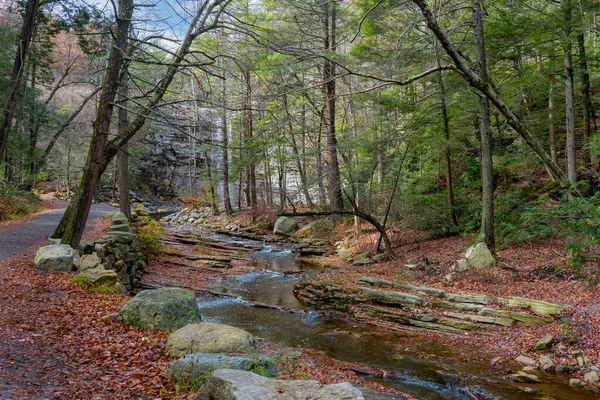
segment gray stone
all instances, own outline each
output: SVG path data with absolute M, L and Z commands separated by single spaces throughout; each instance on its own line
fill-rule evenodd
M 363 287 L 364 288 L 360 288 L 365 294 L 370 303 L 376 303 L 394 305 L 402 305 L 411 306 L 415 305 L 419 306 L 424 304 L 424 299 L 421 297 L 415 295 L 398 292 L 377 290 Z
M 284 216 L 280 216 L 277 220 L 274 225 L 274 233 L 277 234 L 287 236 L 291 235 L 297 228 L 297 222 L 290 218 Z
M 200 389 L 195 400 L 210 400 L 214 399 L 225 400 L 290 400 L 303 399 L 326 400 L 364 400 L 362 393 L 347 382 L 330 385 L 325 385 L 313 380 L 286 381 L 266 378 L 247 371 L 224 369 L 220 369 L 215 371 Z
M 119 282 L 117 273 L 112 270 L 108 270 L 97 268 L 89 269 L 84 272 L 83 273 L 89 277 L 94 286 L 105 286 L 114 285 Z
M 598 382 L 599 382 L 600 379 L 596 371 L 592 370 L 584 374 L 584 381 L 594 384 Z
M 537 376 L 523 371 L 520 371 L 515 374 L 510 374 L 509 373 L 508 378 L 516 382 L 529 383 L 536 383 L 540 382 L 540 380 Z
M 553 346 L 552 345 L 554 339 L 553 335 L 549 334 L 547 334 L 537 342 L 533 349 L 537 351 L 549 349 Z
M 480 270 L 488 268 L 495 266 L 496 261 L 488 248 L 484 242 L 480 242 L 475 245 L 468 248 L 465 255 L 466 260 L 469 268 L 476 270 Z
M 202 320 L 194 292 L 178 288 L 163 288 L 154 290 L 145 290 L 139 293 L 133 298 L 125 304 L 119 313 L 121 319 L 130 324 L 136 326 L 155 330 L 159 329 L 166 330 L 178 329 L 188 324 L 201 321 Z
M 582 387 L 586 386 L 585 383 L 580 380 L 575 378 L 571 378 L 569 381 L 569 386 L 572 387 Z
M 520 363 L 524 365 L 533 365 L 536 363 L 535 360 L 532 359 L 528 357 L 524 356 L 520 355 L 522 356 L 518 356 L 515 360 Z
M 173 357 L 179 358 L 187 354 L 198 353 L 221 353 L 244 354 L 254 354 L 256 351 L 256 344 L 253 336 L 248 332 L 232 326 L 207 322 L 201 322 L 188 325 L 173 332 L 167 339 L 166 348 L 167 352 Z
M 118 271 L 122 270 L 125 266 L 125 262 L 122 260 L 118 260 L 114 262 L 113 267 L 116 271 Z
M 456 274 L 456 272 L 451 272 L 446 275 L 445 276 L 446 281 L 451 282 L 453 282 L 455 278 Z
M 77 268 L 81 271 L 83 271 L 94 268 L 101 264 L 102 260 L 95 254 L 97 253 L 94 253 L 90 254 L 85 254 L 81 256 L 77 263 Z
M 459 272 L 457 273 L 465 272 L 469 270 L 469 266 L 467 260 L 465 259 L 459 259 L 454 262 L 453 269 L 452 267 L 453 272 Z
M 109 232 L 130 232 L 130 228 L 129 224 L 120 224 L 118 225 L 113 225 L 109 227 Z
M 94 251 L 95 245 L 95 244 L 93 240 L 85 240 L 80 242 L 79 246 L 82 250 L 84 254 L 90 254 Z
M 128 224 L 128 220 L 125 214 L 121 212 L 119 212 L 115 214 L 111 219 L 113 225 L 117 225 Z
M 41 247 L 36 253 L 34 261 L 37 268 L 44 271 L 55 271 L 72 272 L 74 264 L 75 251 L 69 245 L 63 244 L 51 245 Z
M 165 374 L 166 378 L 173 382 L 185 385 L 193 384 L 202 379 L 206 379 L 208 375 L 217 369 L 232 369 L 250 371 L 263 376 L 272 377 L 277 377 L 277 368 L 275 362 L 268 358 L 256 358 L 241 356 L 234 356 L 223 354 L 199 353 L 193 354 L 189 354 L 170 363 L 167 368 Z
M 118 243 L 120 243 L 129 244 L 133 242 L 136 237 L 136 235 L 132 233 L 126 232 L 108 232 L 104 237 L 104 238 L 113 239 Z
M 553 361 L 548 357 L 544 355 L 541 355 L 539 359 L 540 367 L 543 371 L 547 372 L 551 372 L 555 370 L 556 367 Z

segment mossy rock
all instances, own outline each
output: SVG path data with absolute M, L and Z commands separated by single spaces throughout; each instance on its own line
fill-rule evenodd
M 189 324 L 202 321 L 201 315 L 199 310 L 194 292 L 179 288 L 163 288 L 152 290 L 145 290 L 139 293 L 123 306 L 119 314 L 121 319 L 131 325 L 154 330 L 173 330 L 181 328 Z
M 218 353 L 241 354 L 256 354 L 256 344 L 253 336 L 249 333 L 241 329 L 232 326 L 207 322 L 201 322 L 188 325 L 174 332 L 168 337 L 166 347 L 167 352 L 173 357 L 181 357 L 188 354 L 199 353 Z

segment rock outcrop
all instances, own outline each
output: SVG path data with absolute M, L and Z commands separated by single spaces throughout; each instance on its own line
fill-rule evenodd
M 194 292 L 178 288 L 163 288 L 152 290 L 145 290 L 139 293 L 133 298 L 125 304 L 119 313 L 119 318 L 132 325 L 153 330 L 172 330 L 181 328 L 191 323 L 198 322 L 202 320 Z
M 318 399 L 357 400 L 365 400 L 360 391 L 347 382 L 329 385 L 325 385 L 313 380 L 286 381 L 266 378 L 247 371 L 226 369 L 218 369 L 212 375 L 201 387 L 195 399 L 200 400 L 248 400 L 252 399 L 273 400 Z

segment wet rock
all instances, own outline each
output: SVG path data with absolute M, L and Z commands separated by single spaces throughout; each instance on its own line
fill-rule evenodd
M 268 358 L 256 358 L 241 356 L 234 356 L 222 354 L 199 353 L 189 354 L 169 364 L 165 373 L 166 378 L 173 382 L 185 385 L 196 383 L 201 379 L 205 379 L 213 371 L 217 369 L 230 369 L 250 371 L 263 376 L 272 377 L 277 377 L 277 368 L 275 362 Z
M 544 355 L 541 355 L 539 359 L 540 367 L 543 371 L 547 372 L 551 372 L 555 370 L 556 367 L 553 361 L 548 357 Z
M 585 383 L 580 380 L 575 378 L 571 378 L 569 381 L 569 386 L 578 388 L 585 387 L 586 385 Z
M 475 270 L 480 270 L 485 269 L 496 266 L 496 261 L 492 254 L 484 242 L 480 242 L 475 245 L 468 248 L 465 254 L 465 257 L 468 267 Z
M 553 335 L 549 334 L 547 334 L 537 342 L 533 349 L 536 350 L 536 351 L 550 349 L 554 340 L 554 339 Z
M 523 371 L 519 371 L 518 373 L 514 374 L 510 374 L 509 373 L 508 378 L 516 382 L 527 383 L 536 383 L 540 382 L 540 380 L 537 376 Z
M 170 335 L 167 340 L 166 349 L 169 354 L 174 357 L 181 357 L 187 354 L 198 353 L 221 353 L 244 354 L 254 354 L 256 351 L 256 344 L 253 336 L 248 332 L 232 326 L 207 322 L 202 322 L 191 324 L 177 330 Z
M 279 235 L 288 236 L 292 234 L 296 230 L 297 226 L 297 222 L 290 218 L 284 216 L 280 216 L 277 220 L 274 225 L 274 233 Z
M 524 356 L 520 355 L 522 356 L 518 356 L 515 360 L 521 364 L 526 365 L 535 365 L 536 361 L 531 358 Z
M 178 329 L 192 323 L 201 321 L 201 315 L 196 300 L 194 292 L 178 288 L 163 288 L 154 290 L 145 290 L 139 293 L 133 298 L 125 304 L 119 313 L 121 319 L 130 324 L 135 326 L 147 328 L 153 330 L 161 329 L 166 330 Z
M 44 271 L 55 271 L 72 272 L 74 264 L 75 251 L 69 245 L 63 244 L 59 244 L 57 245 L 50 245 L 39 248 L 35 255 L 34 262 L 37 268 Z
M 248 400 L 252 399 L 271 400 L 316 399 L 359 400 L 365 400 L 360 391 L 347 382 L 329 385 L 325 385 L 313 380 L 287 381 L 266 378 L 246 371 L 225 369 L 220 369 L 215 371 L 200 389 L 195 398 L 197 400 L 210 400 L 214 399 L 225 400 Z

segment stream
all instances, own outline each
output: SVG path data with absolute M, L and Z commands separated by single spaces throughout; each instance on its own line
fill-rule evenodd
M 214 234 L 210 237 L 218 242 L 254 245 L 261 245 L 260 250 L 251 252 L 249 265 L 254 267 L 251 272 L 241 275 L 224 276 L 210 288 L 227 296 L 202 295 L 197 300 L 205 321 L 227 324 L 246 330 L 256 336 L 283 346 L 321 351 L 334 359 L 359 363 L 393 372 L 394 379 L 366 377 L 364 378 L 404 392 L 418 399 L 436 400 L 449 399 L 453 400 L 492 399 L 536 399 L 579 400 L 594 398 L 594 394 L 583 394 L 573 391 L 566 385 L 567 377 L 563 375 L 562 382 L 547 381 L 536 384 L 515 383 L 504 378 L 502 372 L 491 368 L 489 360 L 480 361 L 477 349 L 458 344 L 449 345 L 419 338 L 418 334 L 389 332 L 383 328 L 323 315 L 298 301 L 291 291 L 301 276 L 312 276 L 323 270 L 320 266 L 297 259 L 297 255 L 289 249 L 256 241 L 223 235 Z M 248 302 L 280 307 L 296 311 L 282 311 L 275 308 L 258 307 Z M 472 354 L 472 361 L 466 363 L 452 356 L 459 353 L 462 358 Z M 386 395 L 386 400 L 399 397 Z M 180 225 L 176 229 L 187 229 Z

